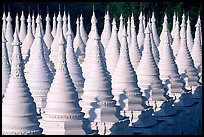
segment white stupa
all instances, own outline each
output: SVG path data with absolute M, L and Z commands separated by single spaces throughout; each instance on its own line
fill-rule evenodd
M 130 47 L 131 41 L 131 24 L 130 17 L 128 17 L 127 26 L 127 39 L 128 47 Z
M 88 36 L 85 30 L 84 26 L 82 13 L 81 12 L 80 21 L 80 32 L 81 38 L 83 41 L 86 46 L 87 39 L 88 41 Z
M 180 45 L 180 29 L 179 25 L 178 16 L 177 19 L 176 24 L 174 32 L 174 37 L 173 42 L 171 46 L 173 51 L 174 56 L 176 57 L 178 53 Z
M 52 24 L 53 22 L 52 28 L 52 32 L 51 32 L 53 37 L 55 37 L 55 36 L 57 29 L 57 25 L 55 13 L 54 12 L 53 20 Z
M 19 34 L 20 42 L 21 40 L 22 44 L 25 38 L 27 33 L 26 26 L 26 21 L 25 23 L 26 19 L 24 15 L 24 11 L 22 9 L 22 13 L 20 19 L 21 22 Z
M 89 75 L 86 77 L 84 85 L 84 92 L 81 97 L 83 99 L 79 102 L 82 109 L 82 110 L 85 114 L 85 116 L 84 117 L 89 119 L 91 123 L 91 128 L 95 130 L 98 130 L 98 134 L 101 135 L 109 135 L 126 134 L 130 134 L 127 132 L 128 128 L 129 121 L 128 119 L 124 119 L 119 113 L 118 109 L 115 104 L 116 102 L 117 101 L 113 100 L 113 96 L 111 92 L 111 82 L 109 76 L 107 75 L 107 71 L 102 60 L 103 60 L 103 58 L 101 54 L 101 50 L 99 40 L 98 32 L 96 31 L 94 35 L 94 39 L 92 47 L 93 49 L 93 62 L 92 62 Z
M 7 21 L 6 32 L 5 37 L 7 41 L 6 43 L 7 47 L 7 48 L 9 59 L 10 64 L 12 60 L 13 46 L 12 44 L 13 40 L 13 34 L 12 23 L 12 19 L 10 13 L 10 11 L 8 11 L 8 14 L 6 20 Z
M 118 33 L 118 38 L 121 44 L 122 37 L 122 33 L 124 24 L 122 13 L 121 14 L 121 15 L 119 19 L 120 19 L 120 21 Z
M 3 33 L 7 34 L 6 33 L 6 16 L 5 11 L 3 12 L 2 21 L 3 21 L 2 26 Z
M 80 66 L 75 54 L 73 46 L 73 43 L 72 34 L 69 29 L 67 33 L 67 40 L 66 57 L 67 65 L 69 72 L 70 75 L 75 87 L 78 94 L 78 98 L 80 99 L 83 92 L 84 82 L 85 78 L 84 80 L 82 73 L 82 69 L 81 66 Z
M 142 11 L 140 12 L 139 21 L 139 28 L 137 36 L 138 43 L 139 49 L 140 47 L 140 52 L 144 51 L 143 50 L 144 39 L 145 37 L 144 31 L 144 27 L 143 24 L 144 26 L 143 22 L 143 18 Z
M 193 45 L 193 39 L 191 30 L 191 26 L 189 17 L 188 15 L 187 25 L 186 34 L 187 32 L 186 36 L 187 34 L 187 46 L 190 52 L 191 52 Z
M 51 45 L 51 52 L 49 56 L 50 57 L 51 65 L 51 69 L 55 74 L 57 62 L 58 58 L 57 60 L 58 56 L 57 58 L 58 55 L 57 54 L 58 52 L 59 38 L 58 38 L 60 33 L 61 33 L 62 30 L 63 32 L 62 27 L 62 17 L 60 11 L 60 9 L 57 17 L 57 23 L 58 21 L 57 26 L 56 34 L 52 36 L 54 36 L 54 39 Z
M 175 62 L 173 54 L 173 51 L 170 45 L 170 41 L 168 35 L 168 30 L 167 26 L 165 26 L 164 31 L 164 38 L 162 47 L 163 47 L 162 51 L 163 53 L 158 65 L 160 73 L 160 77 L 164 86 L 168 89 L 167 94 L 172 97 L 178 101 L 180 96 L 184 91 L 184 84 L 181 80 L 178 70 L 177 64 Z
M 109 41 L 111 37 L 111 29 L 110 18 L 108 10 L 107 9 L 107 13 L 105 13 L 104 23 L 104 27 L 101 35 L 101 42 L 103 46 L 105 51 L 106 51 L 106 49 L 108 45 Z
M 137 73 L 136 70 L 139 64 L 141 57 L 142 56 L 138 46 L 137 37 L 136 31 L 136 27 L 134 21 L 134 16 L 132 12 L 131 23 L 131 44 L 129 48 L 129 54 L 132 66 L 133 66 L 135 72 Z
M 176 23 L 177 19 L 176 14 L 174 10 L 173 21 L 172 26 L 171 35 L 174 41 L 174 36 L 176 25 Z
M 162 26 L 163 26 L 162 31 L 160 35 L 160 42 L 158 46 L 158 48 L 160 56 L 162 56 L 163 52 L 162 51 L 163 48 L 162 48 L 164 36 L 165 29 L 164 29 L 166 25 L 168 28 L 168 20 L 167 15 L 165 12 L 164 20 Z M 170 32 L 168 29 L 168 34 L 170 42 L 171 45 L 173 41 L 173 40 Z
M 51 45 L 53 41 L 53 39 L 54 39 L 52 34 L 51 31 L 51 23 L 50 25 L 51 19 L 49 15 L 49 13 L 47 10 L 47 15 L 45 19 L 46 21 L 46 27 L 45 34 L 43 38 L 45 42 L 45 44 L 46 44 L 49 51 L 51 50 Z
M 80 22 L 78 17 L 76 23 L 77 24 L 76 31 L 76 35 L 73 42 L 74 48 L 75 53 L 78 60 L 79 60 L 80 64 L 84 61 L 85 55 L 85 47 L 86 47 L 81 37 L 80 32 Z
M 16 30 L 17 28 L 17 32 L 19 35 L 20 29 L 20 25 L 19 20 L 18 13 L 16 13 L 15 24 Z
M 196 28 L 194 42 L 193 47 L 191 53 L 192 58 L 194 62 L 194 64 L 197 70 L 198 70 L 198 74 L 200 78 L 199 82 L 200 81 L 202 84 L 202 46 L 201 41 L 202 37 L 200 37 L 200 32 L 199 28 L 201 25 L 201 24 L 197 22 L 197 24 L 195 26 Z
M 114 96 L 114 100 L 116 100 L 116 103 L 121 109 L 120 113 L 124 116 L 129 117 L 131 123 L 136 122 L 137 118 L 137 117 L 140 113 L 140 111 L 144 110 L 146 108 L 145 103 L 145 102 L 142 96 L 142 91 L 141 93 L 140 89 L 137 84 L 137 77 L 133 67 L 130 60 L 129 56 L 129 52 L 127 40 L 127 35 L 126 30 L 124 25 L 122 44 L 121 45 L 119 60 L 112 76 L 112 92 Z M 139 110 L 139 114 L 137 114 L 138 112 Z
M 69 73 L 66 62 L 65 41 L 62 31 L 58 34 L 59 47 L 58 56 L 58 62 L 55 76 L 52 84 L 51 85 L 50 90 L 47 95 L 47 105 L 46 105 L 44 113 L 42 113 L 42 118 L 40 121 L 40 125 L 43 129 L 43 134 L 49 135 L 53 134 L 58 135 L 82 135 L 86 134 L 86 130 L 88 129 L 88 123 L 84 123 L 83 113 L 81 111 L 81 107 L 79 106 L 77 93 Z
M 29 52 L 27 60 L 24 60 L 25 68 L 24 73 L 25 71 L 25 77 L 27 78 L 29 72 L 32 65 L 32 63 L 35 59 L 35 55 L 37 51 L 36 49 L 37 45 L 36 47 L 37 43 L 37 38 L 35 38 L 33 42 L 33 43 L 30 48 L 30 52 Z M 48 54 L 49 52 L 47 47 L 43 39 L 42 38 L 43 51 L 44 57 L 49 68 L 52 73 L 53 73 L 53 72 L 50 65 L 51 65 L 50 60 Z M 42 31 L 41 22 L 42 22 L 39 14 L 38 13 L 36 20 L 37 25 L 36 32 L 40 30 L 38 29 L 41 29 L 41 33 L 43 37 Z
M 34 11 L 33 9 L 32 22 L 32 32 L 35 37 L 35 33 L 36 31 L 35 28 L 36 30 L 35 24 L 35 20 Z
M 110 75 L 112 75 L 115 70 L 116 65 L 117 65 L 120 53 L 120 43 L 118 39 L 118 35 L 117 30 L 116 22 L 115 18 L 113 18 L 112 27 L 112 32 L 111 37 L 109 41 L 108 45 L 106 49 L 106 54 L 105 54 L 107 69 L 109 73 L 110 71 Z
M 43 38 L 45 34 L 42 22 L 41 20 L 40 24 L 41 30 L 43 31 L 41 31 Z M 42 21 L 41 11 L 39 11 L 40 15 L 39 13 L 40 18 Z
M 47 93 L 49 91 L 50 85 L 52 81 L 52 74 L 49 69 L 46 62 L 44 55 L 43 43 L 42 42 L 43 38 L 41 30 L 41 27 L 40 29 L 36 29 L 35 42 L 36 40 L 34 47 L 35 45 L 35 54 L 31 54 L 32 57 L 30 58 L 35 58 L 31 63 L 31 65 L 27 78 L 28 85 L 32 94 L 32 98 L 33 97 L 36 104 L 37 113 L 40 114 L 42 113 L 46 105 Z
M 163 90 L 162 87 L 164 85 L 160 85 L 162 84 L 162 82 L 159 77 L 159 70 L 153 56 L 151 43 L 150 36 L 150 29 L 148 24 L 145 31 L 145 32 L 144 50 L 143 51 L 141 59 L 136 71 L 138 78 L 138 85 L 141 89 L 142 93 L 143 91 L 143 97 L 144 95 L 147 99 L 151 98 L 150 91 L 152 83 L 153 84 L 157 85 L 155 86 L 153 86 L 159 89 Z
M 3 31 L 3 28 L 2 30 L 2 99 L 3 97 L 5 92 L 9 81 L 11 69 L 11 66 L 9 62 L 8 54 L 6 44 L 6 40 L 5 35 Z
M 185 24 L 185 16 L 183 13 L 182 20 L 181 29 L 180 33 L 181 31 L 180 37 L 181 35 L 181 39 L 179 51 L 176 57 L 176 63 L 178 66 L 178 70 L 181 77 L 185 82 L 185 88 L 189 90 L 192 90 L 192 88 L 197 87 L 199 85 L 198 80 L 198 74 L 196 68 L 195 68 L 193 60 L 187 46 L 186 32 L 185 29 L 186 25 Z
M 27 22 L 28 22 L 27 31 L 26 38 L 25 36 L 24 43 L 23 41 L 21 48 L 22 46 L 22 54 L 23 60 L 27 60 L 30 53 L 28 52 L 30 52 L 30 48 L 34 40 L 34 37 L 32 31 L 32 22 L 31 17 L 29 12 Z
M 85 58 L 83 64 L 81 64 L 83 73 L 83 76 L 86 80 L 86 75 L 87 77 L 90 71 L 90 68 L 92 60 L 93 60 L 93 56 L 94 52 L 92 46 L 94 44 L 92 44 L 94 40 L 94 35 L 97 31 L 98 33 L 97 24 L 97 20 L 95 14 L 94 7 L 93 9 L 93 14 L 91 18 L 91 29 L 89 33 L 89 39 L 87 40 L 86 47 L 85 52 L 86 50 Z M 99 42 L 101 50 L 102 57 L 105 58 L 105 54 L 103 46 L 101 43 L 102 42 Z M 101 60 L 105 63 L 105 59 Z
M 150 33 L 151 44 L 152 48 L 152 53 L 155 61 L 158 65 L 158 63 L 160 59 L 160 55 L 156 44 L 154 40 L 154 36 L 153 31 L 151 26 L 152 26 L 149 18 L 149 21 L 147 25 L 149 25 Z
M 65 37 L 68 29 L 67 26 L 67 18 L 65 8 L 64 9 L 63 20 L 63 24 L 62 28 L 63 32 L 63 34 Z
M 153 11 L 151 21 L 151 27 L 154 40 L 155 43 L 157 47 L 158 47 L 158 46 L 160 42 L 160 40 L 157 32 L 156 25 L 156 19 Z
M 23 63 L 20 46 L 20 41 L 17 32 L 15 31 L 14 35 L 14 39 L 12 44 L 13 46 L 13 52 L 11 70 L 11 75 L 9 80 L 8 87 L 5 92 L 2 104 L 2 134 L 5 135 L 38 135 L 42 133 L 42 129 L 39 126 L 40 123 L 38 122 L 36 110 L 36 106 L 34 102 L 24 76 L 23 69 Z

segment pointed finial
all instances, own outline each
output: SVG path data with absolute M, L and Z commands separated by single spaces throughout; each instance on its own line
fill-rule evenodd
M 124 23 L 122 35 L 123 37 L 127 37 L 127 34 L 125 25 Z
M 148 25 L 147 26 L 145 30 L 145 34 L 149 34 L 150 33 L 150 29 Z
M 14 38 L 12 44 L 13 46 L 17 46 L 22 44 L 21 43 L 17 32 L 17 25 L 15 28 L 14 34 Z

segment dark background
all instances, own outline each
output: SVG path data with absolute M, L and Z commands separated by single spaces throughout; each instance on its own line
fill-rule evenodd
M 112 23 L 112 18 L 116 16 L 117 26 L 119 26 L 119 18 L 121 13 L 122 13 L 126 23 L 128 18 L 126 17 L 131 16 L 132 12 L 134 13 L 136 28 L 138 32 L 139 21 L 138 17 L 141 10 L 145 13 L 146 21 L 151 15 L 154 10 L 157 23 L 157 30 L 159 35 L 161 33 L 164 14 L 166 11 L 168 18 L 169 28 L 171 32 L 172 27 L 172 23 L 174 11 L 178 14 L 179 18 L 179 22 L 181 23 L 181 17 L 183 13 L 186 15 L 186 21 L 188 15 L 190 16 L 192 35 L 194 36 L 195 29 L 195 25 L 197 21 L 198 15 L 199 13 L 202 21 L 202 0 L 191 1 L 175 2 L 168 2 L 164 1 L 156 2 L 140 2 L 142 1 L 136 2 L 2 2 L 2 11 L 5 10 L 7 15 L 8 10 L 10 9 L 13 20 L 13 25 L 15 22 L 15 18 L 17 11 L 20 19 L 22 8 L 27 19 L 29 8 L 32 14 L 33 9 L 36 17 L 39 9 L 43 20 L 43 25 L 45 30 L 45 19 L 47 11 L 47 6 L 49 7 L 49 11 L 51 19 L 53 18 L 54 11 L 58 16 L 59 8 L 60 3 L 60 9 L 62 17 L 65 8 L 67 16 L 68 11 L 70 12 L 72 29 L 75 35 L 76 27 L 76 19 L 82 12 L 84 19 L 84 26 L 87 33 L 88 34 L 90 30 L 91 24 L 91 18 L 93 10 L 93 4 L 95 8 L 95 12 L 98 22 L 97 27 L 100 35 L 103 29 L 105 10 L 109 10 Z M 1 16 L 2 14 L 4 12 L 1 12 Z M 52 20 L 51 24 L 52 26 Z

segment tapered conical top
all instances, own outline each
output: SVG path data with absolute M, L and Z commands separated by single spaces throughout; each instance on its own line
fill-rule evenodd
M 68 31 L 67 36 L 67 41 L 66 56 L 67 66 L 71 77 L 74 84 L 76 88 L 76 90 L 78 94 L 78 95 L 79 100 L 83 92 L 84 83 L 84 79 L 82 75 L 82 70 L 80 66 L 74 51 L 73 44 L 72 35 L 70 31 Z
M 141 53 L 138 46 L 137 36 L 136 32 L 136 28 L 134 22 L 134 17 L 132 12 L 131 23 L 131 44 L 129 48 L 129 52 L 131 63 L 133 66 L 135 73 L 136 71 L 136 70 L 139 64 L 141 57 Z
M 21 19 L 20 17 L 21 22 L 19 36 L 20 40 L 23 44 L 23 42 L 25 38 L 27 33 L 25 21 L 26 21 L 26 19 L 24 15 L 24 11 L 22 9 Z
M 120 21 L 120 22 L 118 34 L 118 38 L 121 44 L 122 38 L 123 25 L 124 25 L 122 13 L 121 12 Z
M 173 51 L 174 56 L 176 57 L 178 53 L 180 45 L 180 30 L 178 18 L 177 16 L 176 26 L 175 27 L 174 34 L 174 38 L 173 42 L 171 46 Z
M 5 37 L 7 41 L 6 45 L 7 43 L 7 47 L 8 53 L 9 59 L 10 64 L 12 60 L 13 46 L 12 44 L 13 40 L 13 34 L 12 23 L 12 19 L 10 13 L 10 11 L 8 11 L 8 15 L 6 19 L 7 22 L 6 31 Z
M 51 32 L 53 36 L 54 38 L 56 34 L 57 25 L 55 13 L 54 12 L 53 21 L 52 32 Z
M 154 41 L 157 47 L 159 45 L 160 41 L 157 31 L 156 26 L 156 19 L 153 11 L 151 21 L 151 27 L 154 40 Z
M 139 21 L 139 28 L 137 36 L 138 44 L 139 47 L 141 52 L 143 51 L 144 37 L 145 37 L 144 34 L 144 28 L 143 24 L 144 26 L 143 21 L 142 11 L 140 12 Z
M 34 40 L 34 37 L 32 31 L 32 23 L 31 25 L 32 21 L 29 13 L 28 15 L 28 19 L 27 20 L 28 24 L 27 29 L 28 27 L 27 32 L 27 33 L 23 43 L 21 47 L 22 47 L 22 55 L 24 60 L 26 60 L 27 56 L 28 58 L 30 48 Z
M 188 15 L 187 26 L 186 32 L 187 34 L 187 46 L 190 52 L 191 52 L 193 45 L 193 39 L 191 31 L 191 26 L 189 17 Z
M 104 22 L 104 26 L 101 36 L 101 42 L 105 50 L 106 50 L 106 49 L 108 45 L 108 43 L 111 37 L 111 29 L 110 18 L 108 10 L 106 16 L 105 14 Z
M 2 18 L 3 23 L 2 24 L 2 29 L 5 34 L 6 32 L 6 15 L 4 10 Z
M 85 45 L 82 40 L 80 33 L 80 23 L 79 25 L 80 22 L 78 17 L 76 23 L 77 24 L 76 33 L 76 35 L 73 42 L 74 46 L 75 53 L 77 58 L 81 60 L 84 60 L 85 56 Z
M 109 41 L 108 45 L 106 49 L 106 53 L 105 55 L 106 59 L 107 69 L 110 73 L 112 75 L 118 62 L 120 51 L 120 43 L 118 39 L 118 36 L 116 23 L 115 18 L 113 18 L 112 27 L 112 32 L 111 37 Z
M 85 45 L 87 41 L 88 40 L 88 36 L 85 30 L 83 22 L 83 17 L 81 12 L 80 21 L 80 34 L 82 39 Z
M 51 31 L 51 24 L 50 23 L 51 19 L 49 15 L 49 13 L 48 11 L 45 21 L 46 19 L 46 27 L 45 34 L 43 38 L 45 42 L 45 43 L 47 46 L 48 50 L 52 49 L 51 48 L 51 45 L 53 41 L 53 39 L 54 39 L 52 34 Z

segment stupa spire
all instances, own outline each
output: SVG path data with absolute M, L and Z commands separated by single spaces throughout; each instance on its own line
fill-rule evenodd
M 122 37 L 123 25 L 124 25 L 123 16 L 121 12 L 120 18 L 120 22 L 118 34 L 118 38 L 121 44 Z
M 49 51 L 51 50 L 51 45 L 53 41 L 53 39 L 54 39 L 52 34 L 51 31 L 51 24 L 50 23 L 51 19 L 49 15 L 49 9 L 47 6 L 47 14 L 45 19 L 46 21 L 46 27 L 45 34 L 43 38 L 45 42 L 45 44 L 46 44 Z
M 51 32 L 53 36 L 54 38 L 56 34 L 56 32 L 57 26 L 56 28 L 57 25 L 55 13 L 54 12 L 53 21 L 52 32 Z
M 63 20 L 63 34 L 65 37 L 68 29 L 67 28 L 67 19 L 65 6 L 64 5 L 64 9 Z
M 83 17 L 81 12 L 80 21 L 80 34 L 83 41 L 86 46 L 87 39 L 88 41 L 88 36 L 85 30 L 83 22 Z
M 113 18 L 112 27 L 112 32 L 111 37 L 109 41 L 108 45 L 106 49 L 106 53 L 105 55 L 106 59 L 107 69 L 110 73 L 110 75 L 112 75 L 118 62 L 119 57 L 120 53 L 120 43 L 118 37 L 116 22 L 115 18 Z
M 27 56 L 29 55 L 29 51 L 32 44 L 34 40 L 34 37 L 32 31 L 32 22 L 30 14 L 28 14 L 27 24 L 28 23 L 27 29 L 27 33 L 23 43 L 21 47 L 22 47 L 22 54 L 23 60 L 27 60 Z
M 7 23 L 6 26 L 7 24 L 6 29 L 6 33 L 5 35 L 7 42 L 6 44 L 7 46 L 8 53 L 9 59 L 10 64 L 12 60 L 13 44 L 12 46 L 13 38 L 13 34 L 12 23 L 12 19 L 10 13 L 10 11 L 8 11 L 8 14 L 6 19 Z
M 154 40 L 154 41 L 157 47 L 159 45 L 160 41 L 157 31 L 156 26 L 156 19 L 154 13 L 155 12 L 152 12 L 151 25 L 152 32 Z
M 187 27 L 186 31 L 187 35 L 187 45 L 190 52 L 191 52 L 193 45 L 193 39 L 191 31 L 191 26 L 189 17 L 188 15 L 187 23 Z
M 109 39 L 110 41 L 111 33 L 111 29 L 110 18 L 108 10 L 106 14 L 105 13 L 104 22 L 104 26 L 101 36 L 101 42 L 105 50 L 106 50 L 106 49 L 108 45 Z
M 2 19 L 3 23 L 2 24 L 2 29 L 5 34 L 6 32 L 6 19 L 5 8 L 3 14 Z
M 136 74 L 136 70 L 139 64 L 141 57 L 141 53 L 139 49 L 137 40 L 136 27 L 134 21 L 134 16 L 132 12 L 131 23 L 131 44 L 129 48 L 129 54 L 132 66 L 133 66 L 135 72 Z
M 33 9 L 32 20 L 32 32 L 35 37 L 35 28 L 36 30 L 35 24 L 35 20 L 34 11 Z
M 76 88 L 77 94 L 78 92 L 78 98 L 80 99 L 83 92 L 84 82 L 85 79 L 83 78 L 82 74 L 82 70 L 81 66 L 80 66 L 75 53 L 74 51 L 73 44 L 72 34 L 68 29 L 67 36 L 67 43 L 66 54 L 67 68 L 68 66 L 69 73 Z
M 27 33 L 25 21 L 26 21 L 26 19 L 24 15 L 24 11 L 22 10 L 20 21 L 21 21 L 20 29 L 19 34 L 20 42 L 21 40 L 22 44 L 25 38 Z
M 140 47 L 140 52 L 144 51 L 143 50 L 144 38 L 145 37 L 144 34 L 144 28 L 143 24 L 144 26 L 143 22 L 143 18 L 142 11 L 140 12 L 139 21 L 139 28 L 137 36 L 138 43 L 139 49 Z

